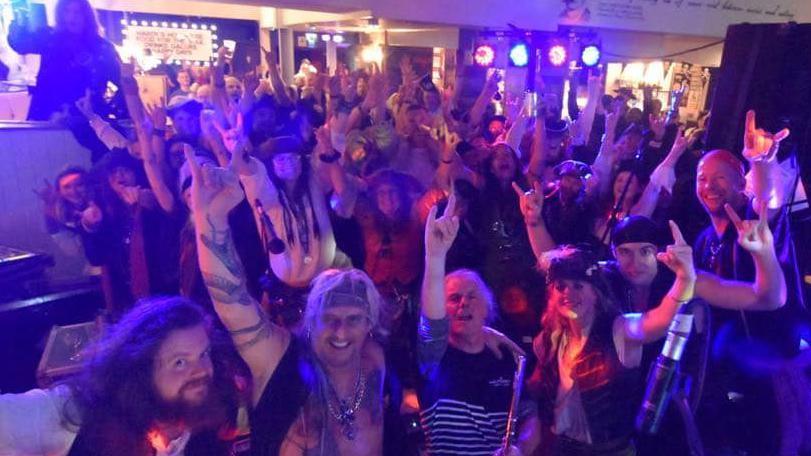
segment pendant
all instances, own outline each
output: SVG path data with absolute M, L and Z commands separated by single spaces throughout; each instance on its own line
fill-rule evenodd
M 345 437 L 349 440 L 353 440 L 356 436 L 355 427 L 354 429 L 355 414 L 354 410 L 349 407 L 344 401 L 341 401 L 340 408 L 339 417 L 338 419 L 341 426 L 341 430 Z
M 311 256 L 307 255 L 306 255 L 303 260 L 303 261 L 305 265 L 310 265 L 308 264 L 312 263 L 313 259 Z

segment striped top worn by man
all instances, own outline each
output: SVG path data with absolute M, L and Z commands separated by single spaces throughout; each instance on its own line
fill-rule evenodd
M 422 425 L 427 441 L 427 453 L 432 456 L 445 455 L 490 456 L 502 446 L 507 426 L 515 367 L 514 357 L 486 349 L 498 344 L 492 342 L 496 333 L 485 326 L 486 322 L 494 317 L 496 312 L 492 294 L 477 273 L 469 270 L 457 270 L 445 276 L 446 255 L 458 232 L 459 221 L 455 214 L 455 197 L 452 193 L 443 217 L 436 218 L 436 206 L 429 212 L 425 230 L 425 275 L 422 286 L 421 313 L 417 353 L 422 380 L 418 389 Z M 514 454 L 519 450 L 524 454 L 531 454 L 537 444 L 537 432 L 523 432 L 530 430 L 525 426 L 537 426 L 537 414 L 528 413 L 529 418 L 518 423 L 522 430 L 508 454 Z

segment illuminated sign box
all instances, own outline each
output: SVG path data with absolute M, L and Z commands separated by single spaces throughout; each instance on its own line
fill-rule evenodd
M 124 46 L 143 50 L 144 54 L 150 55 L 163 61 L 179 63 L 177 61 L 208 62 L 213 58 L 213 43 L 216 38 L 210 29 L 164 27 L 156 26 L 128 25 L 123 31 L 125 35 Z

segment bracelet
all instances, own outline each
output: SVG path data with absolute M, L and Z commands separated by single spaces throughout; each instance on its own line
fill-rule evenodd
M 655 148 L 661 148 L 663 144 L 661 141 L 660 141 L 653 140 L 649 142 L 649 145 Z
M 665 296 L 670 299 L 674 301 L 679 304 L 684 304 L 693 300 L 693 297 L 692 297 L 685 299 L 679 299 L 673 296 L 669 293 Z
M 233 336 L 237 335 L 246 334 L 252 333 L 262 328 L 267 324 L 267 320 L 264 313 L 260 309 L 259 314 L 259 321 L 255 325 L 248 327 L 235 330 L 228 330 L 228 333 Z
M 337 161 L 341 158 L 342 154 L 338 151 L 334 151 L 334 153 L 329 155 L 325 155 L 323 154 L 319 155 L 319 158 L 322 162 L 327 163 L 333 163 Z

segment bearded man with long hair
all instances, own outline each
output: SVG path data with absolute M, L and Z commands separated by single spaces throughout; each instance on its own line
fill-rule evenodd
M 237 358 L 230 356 L 234 349 L 219 340 L 209 318 L 197 304 L 180 297 L 163 297 L 143 300 L 105 333 L 88 351 L 81 372 L 48 390 L 33 390 L 23 394 L 0 396 L 0 454 L 90 455 L 228 455 L 227 441 L 233 434 L 236 415 L 240 401 L 240 391 L 237 387 Z

